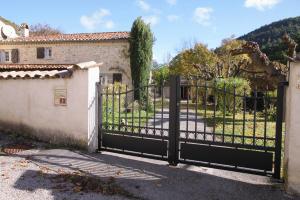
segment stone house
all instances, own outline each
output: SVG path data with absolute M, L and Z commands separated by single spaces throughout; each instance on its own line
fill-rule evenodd
M 100 70 L 100 81 L 104 84 L 119 82 L 131 86 L 131 76 L 129 52 L 129 32 L 115 32 L 93 33 L 63 34 L 36 36 L 31 36 L 29 33 L 29 28 L 27 24 L 22 24 L 16 31 L 16 28 L 5 23 L 0 18 L 0 65 L 14 65 L 17 69 L 19 64 L 33 64 L 42 66 L 46 64 L 75 64 L 85 62 L 94 61 L 97 63 L 102 63 Z
M 97 148 L 98 128 L 98 97 L 99 92 L 96 88 L 96 83 L 109 84 L 117 81 L 132 87 L 129 52 L 129 32 L 84 33 L 78 34 L 61 34 L 36 36 L 30 35 L 28 24 L 18 26 L 0 17 L 0 130 L 11 130 L 18 133 L 32 135 L 55 144 L 76 145 L 94 152 Z

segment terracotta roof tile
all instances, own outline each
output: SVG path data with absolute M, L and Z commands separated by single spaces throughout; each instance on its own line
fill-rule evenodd
M 0 41 L 0 43 L 7 43 L 14 42 L 12 43 L 25 42 L 59 42 L 86 41 L 99 41 L 118 40 L 129 39 L 131 33 L 127 32 L 104 32 L 102 33 L 88 33 L 68 34 L 61 34 L 47 35 L 37 36 L 21 37 L 10 39 Z
M 72 68 L 75 65 L 73 64 L 0 64 L 0 71 L 12 71 L 29 70 L 55 70 L 55 69 L 59 70 Z
M 68 70 L 57 70 L 41 71 L 35 70 L 37 71 L 16 71 L 0 72 L 0 79 L 24 79 L 29 78 L 27 79 L 38 78 L 42 79 L 45 78 L 67 78 L 72 76 L 72 71 Z

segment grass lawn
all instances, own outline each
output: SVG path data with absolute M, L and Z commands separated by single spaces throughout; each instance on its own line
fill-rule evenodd
M 265 120 L 265 114 L 262 112 L 257 112 L 255 122 L 254 124 L 254 114 L 249 112 L 245 112 L 245 116 L 243 111 L 233 114 L 227 112 L 225 116 L 221 111 L 216 111 L 215 114 L 212 108 L 208 108 L 206 112 L 202 109 L 198 109 L 198 113 L 206 120 L 207 126 L 215 129 L 215 133 L 220 134 L 224 133 L 226 135 L 224 139 L 225 142 L 242 143 L 242 136 L 245 136 L 246 139 L 244 141 L 245 144 L 263 146 L 264 142 L 263 137 L 270 138 L 270 139 L 275 138 L 276 122 L 269 119 Z M 274 146 L 274 140 L 266 140 L 266 146 L 270 147 Z M 255 140 L 252 138 L 255 136 Z
M 216 133 L 216 141 L 224 141 L 225 143 L 238 144 L 242 144 L 265 147 L 263 146 L 274 148 L 275 146 L 276 121 L 267 116 L 264 111 L 257 112 L 255 116 L 253 112 L 245 112 L 241 111 L 234 113 L 227 113 L 224 115 L 222 111 L 214 111 L 212 107 L 208 106 L 206 112 L 203 108 L 203 106 L 199 106 L 197 112 L 198 114 L 198 118 L 202 118 L 206 125 L 208 127 Z M 154 109 L 151 109 L 147 112 L 141 108 L 140 104 L 136 103 L 128 105 L 127 113 L 123 102 L 119 108 L 119 102 L 117 98 L 114 102 L 114 109 L 111 102 L 107 107 L 105 101 L 103 104 L 103 126 L 105 127 L 107 121 L 109 130 L 119 130 L 118 124 L 123 124 L 119 127 L 121 131 L 125 131 L 138 133 L 138 129 L 137 127 L 146 125 L 148 119 L 153 119 L 154 113 Z M 157 112 L 161 111 L 162 108 L 168 108 L 168 101 L 164 101 L 162 106 L 162 100 L 157 100 L 155 103 L 155 107 Z M 190 103 L 190 111 L 194 111 L 196 106 Z M 282 153 L 284 149 L 284 136 L 282 139 Z M 180 108 L 184 111 L 185 109 L 184 105 Z M 154 107 L 153 100 L 152 102 L 152 108 Z M 283 126 L 283 133 L 284 131 L 284 124 Z M 224 132 L 224 139 L 223 135 Z
M 243 110 L 235 113 L 226 113 L 226 115 L 219 111 L 214 112 L 213 108 L 208 106 L 206 111 L 201 107 L 198 108 L 198 116 L 204 119 L 207 127 L 211 127 L 217 135 L 216 137 L 219 141 L 223 139 L 221 135 L 224 134 L 224 141 L 229 143 L 248 144 L 250 145 L 274 147 L 275 143 L 274 137 L 275 139 L 276 122 L 268 118 L 265 121 L 265 112 L 256 112 L 255 124 L 254 121 L 254 114 L 247 111 L 244 116 Z M 131 126 L 145 126 L 148 120 L 154 117 L 154 106 L 157 112 L 162 110 L 162 103 L 161 99 L 155 101 L 155 107 L 153 101 L 151 103 L 151 108 L 147 112 L 136 102 L 127 106 L 127 113 L 122 98 L 119 102 L 119 99 L 115 97 L 114 106 L 112 106 L 112 101 L 109 101 L 107 105 L 105 101 L 103 103 L 103 125 L 109 124 L 109 128 L 118 129 L 118 124 L 128 125 L 129 130 Z M 163 107 L 168 109 L 168 102 L 164 100 Z M 194 104 L 190 104 L 190 109 L 191 111 L 195 110 Z M 185 109 L 183 105 L 180 109 Z M 244 135 L 245 139 L 241 140 Z M 266 136 L 266 140 L 262 139 Z

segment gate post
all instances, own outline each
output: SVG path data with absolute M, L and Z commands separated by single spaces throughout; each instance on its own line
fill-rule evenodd
M 275 146 L 275 157 L 274 178 L 279 179 L 281 178 L 281 158 L 282 152 L 281 154 L 282 148 L 282 134 L 283 114 L 284 102 L 285 90 L 284 92 L 285 88 L 286 82 L 280 82 L 277 88 L 277 98 L 276 123 L 276 127 Z
M 300 144 L 300 103 L 300 61 L 290 62 L 289 83 L 286 93 L 286 110 L 285 114 L 286 130 L 285 138 L 284 155 L 284 173 L 285 187 L 288 193 L 294 193 L 300 195 L 300 158 L 299 154 Z M 300 55 L 298 53 L 298 58 Z
M 175 166 L 178 164 L 179 156 L 179 143 L 180 115 L 180 76 L 175 75 L 171 75 L 173 76 L 170 76 L 170 92 L 169 113 L 169 143 L 168 158 L 169 164 Z
M 98 127 L 98 151 L 100 151 L 102 147 L 102 130 L 101 132 L 102 126 L 102 105 L 103 107 L 102 99 L 103 101 L 102 96 L 102 88 L 100 83 L 98 83 L 100 82 L 96 83 L 97 97 L 97 109 L 96 107 L 97 111 L 97 116 L 99 116 L 95 119 L 97 119 Z

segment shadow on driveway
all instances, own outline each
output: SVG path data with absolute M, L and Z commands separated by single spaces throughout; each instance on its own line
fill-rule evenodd
M 169 167 L 166 162 L 111 153 L 101 153 L 90 154 L 81 152 L 57 149 L 50 150 L 41 150 L 36 153 L 25 153 L 16 156 L 25 158 L 41 166 L 57 170 L 79 170 L 104 180 L 113 177 L 117 183 L 134 195 L 144 199 L 183 200 L 222 199 L 246 199 L 244 200 L 267 199 L 277 200 L 286 199 L 291 199 L 281 189 L 281 184 L 272 183 L 268 177 L 244 174 L 233 172 L 198 167 L 186 165 L 180 165 L 177 167 Z M 35 172 L 31 171 L 27 171 L 23 174 L 23 178 L 19 178 L 14 185 L 15 189 L 26 190 L 30 181 L 32 190 L 42 188 L 51 191 L 55 200 L 62 199 L 60 194 L 53 189 L 50 184 L 42 184 L 44 181 L 36 181 L 33 177 Z M 105 196 L 103 199 L 115 199 L 117 198 Z

